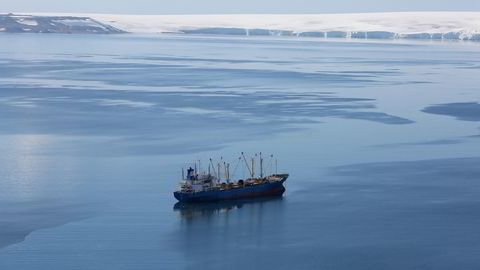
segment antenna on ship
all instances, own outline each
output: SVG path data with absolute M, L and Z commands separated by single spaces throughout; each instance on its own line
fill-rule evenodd
M 185 180 L 184 168 L 182 166 L 182 180 Z

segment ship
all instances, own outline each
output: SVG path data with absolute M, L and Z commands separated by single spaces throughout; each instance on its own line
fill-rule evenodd
M 282 196 L 285 191 L 284 183 L 290 175 L 287 173 L 278 173 L 278 164 L 275 158 L 275 172 L 270 174 L 266 173 L 273 170 L 273 155 L 271 155 L 266 167 L 262 153 L 257 154 L 248 161 L 243 152 L 242 152 L 236 163 L 233 173 L 230 172 L 230 163 L 223 161 L 223 158 L 215 165 L 212 159 L 209 160 L 207 171 L 202 171 L 200 161 L 194 165 L 188 167 L 185 174 L 185 169 L 182 169 L 182 179 L 179 190 L 174 192 L 174 196 L 179 202 L 186 203 L 213 202 L 232 200 L 250 199 L 254 198 L 274 196 Z M 239 165 L 248 170 L 249 177 L 243 179 L 233 180 Z M 259 164 L 259 173 L 257 174 L 255 169 L 258 162 Z

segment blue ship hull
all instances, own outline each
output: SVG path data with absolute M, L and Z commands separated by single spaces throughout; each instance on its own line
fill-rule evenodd
M 201 192 L 191 192 L 187 193 L 178 191 L 174 192 L 174 195 L 177 200 L 181 202 L 209 202 L 227 200 L 232 200 L 241 199 L 262 197 L 271 196 L 277 196 L 281 195 L 285 192 L 285 188 L 282 184 L 285 182 L 286 178 L 282 180 L 277 182 L 260 184 L 238 188 L 226 190 L 203 191 Z

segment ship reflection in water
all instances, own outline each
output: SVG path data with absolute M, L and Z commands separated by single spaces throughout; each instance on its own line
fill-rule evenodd
M 209 265 L 208 269 L 230 269 L 233 264 L 241 267 L 234 269 L 251 269 L 250 265 L 241 266 L 251 263 L 251 260 L 237 260 L 236 256 L 241 253 L 246 255 L 241 258 L 258 256 L 258 252 L 272 245 L 272 241 L 279 244 L 283 241 L 287 223 L 285 217 L 288 204 L 288 197 L 276 196 L 278 197 L 266 197 L 251 199 L 192 204 L 178 203 L 174 206 L 175 213 L 179 214 L 177 228 L 170 234 L 171 244 L 175 250 L 181 250 L 186 261 L 193 262 L 191 267 L 185 269 L 198 269 L 198 262 Z M 223 258 L 220 260 L 211 260 L 211 255 L 215 258 Z
M 174 205 L 174 210 L 180 213 L 180 215 L 183 219 L 188 220 L 206 218 L 216 215 L 228 215 L 230 212 L 244 208 L 249 209 L 246 211 L 251 211 L 261 215 L 265 208 L 276 208 L 281 207 L 285 199 L 281 196 L 264 197 L 262 198 L 248 199 L 236 200 L 213 202 L 199 203 L 191 203 L 179 202 Z

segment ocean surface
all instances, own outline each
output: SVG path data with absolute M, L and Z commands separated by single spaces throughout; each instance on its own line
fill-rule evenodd
M 118 35 L 112 36 L 19 34 L 1 34 L 0 43 L 0 270 L 131 269 L 400 269 L 480 269 L 480 42 L 439 42 L 300 39 L 296 38 L 157 35 Z M 241 152 L 251 155 L 260 151 L 278 158 L 278 171 L 290 173 L 284 198 L 213 204 L 177 209 L 172 193 L 178 186 L 182 168 L 186 163 L 210 159 L 236 160 Z M 246 173 L 240 168 L 235 174 L 241 179 Z

